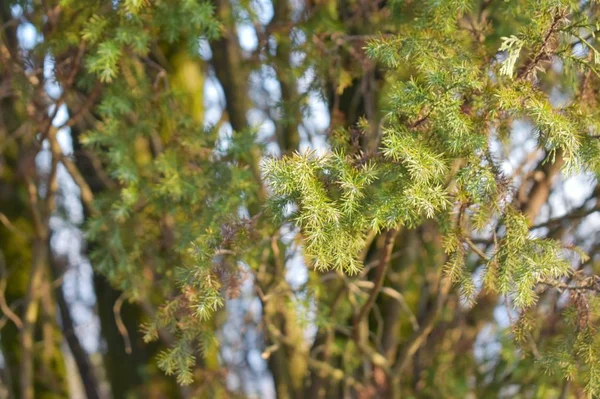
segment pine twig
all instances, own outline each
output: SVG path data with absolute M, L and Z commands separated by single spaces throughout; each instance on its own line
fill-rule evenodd
M 517 77 L 518 80 L 522 79 L 526 79 L 548 53 L 548 47 L 550 43 L 551 38 L 559 29 L 560 22 L 564 19 L 565 15 L 563 10 L 556 10 L 553 20 L 546 34 L 538 51 L 534 57 L 525 66 L 520 72 Z

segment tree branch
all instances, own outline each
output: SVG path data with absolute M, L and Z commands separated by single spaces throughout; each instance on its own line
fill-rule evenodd
M 450 279 L 442 277 L 440 285 L 440 291 L 434 306 L 427 314 L 418 331 L 414 333 L 408 342 L 404 345 L 393 369 L 393 373 L 395 380 L 394 385 L 398 385 L 400 376 L 413 356 L 422 345 L 429 334 L 432 330 L 435 322 L 444 304 L 452 285 Z
M 379 263 L 377 267 L 374 285 L 367 300 L 355 317 L 353 321 L 353 327 L 355 335 L 358 336 L 358 329 L 361 322 L 367 315 L 371 309 L 383 285 L 384 280 L 391 258 L 393 248 L 395 243 L 395 239 L 399 232 L 399 229 L 390 229 L 386 234 L 384 243 L 379 256 Z
M 553 20 L 547 32 L 537 53 L 525 66 L 519 73 L 517 76 L 517 79 L 526 79 L 534 70 L 544 57 L 548 55 L 548 47 L 550 43 L 551 38 L 559 29 L 560 22 L 564 19 L 565 15 L 564 10 L 557 9 L 553 18 Z

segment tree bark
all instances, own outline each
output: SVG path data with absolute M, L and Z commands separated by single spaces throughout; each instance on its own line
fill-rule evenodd
M 86 395 L 88 399 L 100 399 L 100 389 L 99 384 L 94 367 L 90 360 L 88 354 L 81 344 L 75 332 L 75 327 L 70 312 L 69 306 L 65 299 L 62 286 L 55 287 L 54 293 L 60 314 L 62 332 L 72 354 L 78 369 Z M 61 266 L 61 260 L 56 258 L 52 253 L 50 259 L 51 268 L 54 279 L 60 278 L 64 274 L 65 267 Z

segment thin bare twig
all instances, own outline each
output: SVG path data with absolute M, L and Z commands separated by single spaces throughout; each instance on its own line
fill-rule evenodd
M 440 284 L 440 288 L 438 296 L 434 306 L 428 313 L 425 319 L 421 325 L 418 331 L 416 331 L 407 343 L 400 354 L 393 369 L 393 374 L 397 380 L 398 379 L 408 364 L 410 360 L 417 351 L 423 344 L 425 340 L 433 329 L 436 319 L 441 311 L 452 285 L 451 280 L 447 278 L 442 277 Z M 393 383 L 397 384 L 398 380 Z
M 530 227 L 531 230 L 547 227 L 550 227 L 559 224 L 564 220 L 581 219 L 586 217 L 596 212 L 600 212 L 600 204 L 596 205 L 595 207 L 586 209 L 585 204 L 578 208 L 567 214 L 554 218 L 548 220 Z
M 572 291 L 576 290 L 583 291 L 587 291 L 600 292 L 600 284 L 596 275 L 591 278 L 589 278 L 580 285 L 571 284 L 567 284 L 559 281 L 552 281 L 544 280 L 537 282 L 540 284 L 549 287 L 557 289 L 560 291 L 570 290 Z
M 48 136 L 52 157 L 51 164 L 51 168 L 47 184 L 48 190 L 46 195 L 45 208 L 45 213 L 44 217 L 48 220 L 55 207 L 55 198 L 59 188 L 58 185 L 58 165 L 62 154 L 62 150 L 58 141 L 57 136 L 58 131 L 52 128 Z
M 381 250 L 378 263 L 374 286 L 367 300 L 354 319 L 353 323 L 355 331 L 357 332 L 360 322 L 365 318 L 372 307 L 383 285 L 384 280 L 390 261 L 393 248 L 394 247 L 395 239 L 399 231 L 398 229 L 390 229 L 386 234 L 384 244 Z
M 29 236 L 23 232 L 18 229 L 8 218 L 4 213 L 0 212 L 0 222 L 9 230 L 13 233 L 14 233 L 22 237 L 26 238 Z
M 130 337 L 127 329 L 122 319 L 121 314 L 121 310 L 123 303 L 126 298 L 126 294 L 123 292 L 115 302 L 113 307 L 113 311 L 115 319 L 116 324 L 119 331 L 124 340 L 125 350 L 127 354 L 132 354 L 132 347 Z
M 4 276 L 0 281 L 0 309 L 4 314 L 7 318 L 11 320 L 19 330 L 23 328 L 23 323 L 18 315 L 14 313 L 10 306 L 6 303 L 5 291 L 7 284 L 7 280 Z
M 79 46 L 78 51 L 71 64 L 71 70 L 67 78 L 62 87 L 63 90 L 61 95 L 54 105 L 54 108 L 52 113 L 46 122 L 46 126 L 42 130 L 41 138 L 47 138 L 49 134 L 52 127 L 52 124 L 58 113 L 60 108 L 64 103 L 66 99 L 67 94 L 73 85 L 76 76 L 84 54 L 86 45 L 84 41 L 82 41 Z
M 6 317 L 12 321 L 16 325 L 19 330 L 23 328 L 23 323 L 19 316 L 13 312 L 13 311 L 6 301 L 5 292 L 7 284 L 6 268 L 4 256 L 0 252 L 0 274 L 1 278 L 0 283 L 0 308 Z
M 480 248 L 476 246 L 470 238 L 466 237 L 465 236 L 464 240 L 471 249 L 483 260 L 487 262 L 488 262 L 492 259 L 486 255 Z
M 94 206 L 93 202 L 94 198 L 94 195 L 91 189 L 77 167 L 72 161 L 71 159 L 63 155 L 62 154 L 60 161 L 64 165 L 68 172 L 80 189 L 82 202 L 88 210 L 92 215 L 96 215 L 97 211 Z
M 398 301 L 402 308 L 408 315 L 410 321 L 414 331 L 416 331 L 420 328 L 419 323 L 414 313 L 410 308 L 403 295 L 398 291 L 390 287 L 383 287 L 381 291 L 384 294 Z
M 410 308 L 404 297 L 400 292 L 395 289 L 391 287 L 381 287 L 381 293 L 388 296 L 393 299 L 394 299 L 400 304 L 402 308 L 408 315 L 410 321 L 415 331 L 419 329 L 419 324 L 417 319 L 415 315 Z M 370 281 L 358 281 L 355 285 L 362 288 L 367 288 L 371 289 L 374 287 L 374 283 Z

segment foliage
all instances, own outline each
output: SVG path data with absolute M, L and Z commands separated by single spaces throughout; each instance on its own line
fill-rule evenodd
M 597 32 L 598 4 L 565 0 L 520 1 L 428 0 L 422 2 L 290 1 L 127 0 L 108 2 L 64 0 L 45 2 L 14 1 L 2 6 L 0 49 L 0 188 L 10 194 L 0 195 L 0 261 L 6 257 L 9 278 L 19 263 L 32 265 L 22 289 L 0 294 L 0 310 L 13 330 L 2 334 L 2 355 L 9 355 L 5 375 L 24 374 L 10 394 L 33 397 L 45 382 L 31 372 L 45 364 L 24 344 L 59 328 L 50 309 L 60 308 L 61 325 L 83 379 L 91 363 L 66 325 L 74 324 L 60 288 L 54 297 L 43 293 L 57 267 L 57 221 L 69 224 L 68 187 L 74 183 L 85 212 L 82 228 L 93 268 L 97 313 L 108 349 L 103 362 L 114 395 L 227 397 L 236 378 L 246 385 L 265 365 L 278 397 L 532 397 L 600 395 L 597 278 L 598 237 L 593 233 L 598 200 L 597 175 L 600 171 Z M 118 350 L 132 354 L 124 389 L 110 372 Z M 563 194 L 570 179 L 579 179 L 578 191 L 591 193 L 572 207 Z M 39 38 L 29 46 L 19 31 L 31 27 Z M 20 254 L 13 243 L 24 234 L 32 246 Z M 74 142 L 72 155 L 63 146 L 65 135 Z M 67 122 L 56 122 L 59 108 L 67 111 Z M 481 340 L 501 349 L 481 352 Z M 90 376 L 88 397 L 100 384 Z M 45 335 L 44 345 L 58 346 Z M 62 385 L 62 373 L 51 372 Z

